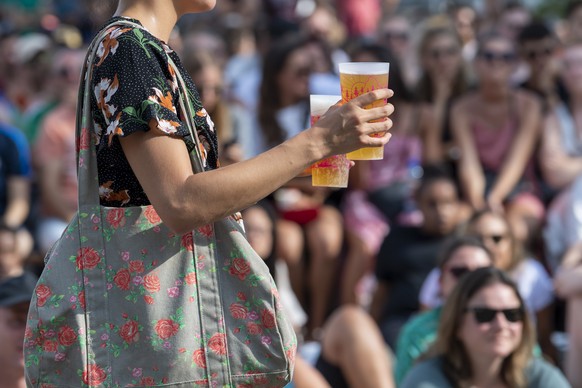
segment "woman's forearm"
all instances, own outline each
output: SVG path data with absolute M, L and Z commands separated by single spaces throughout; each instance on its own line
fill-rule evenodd
M 388 131 L 392 121 L 370 122 L 390 115 L 393 110 L 391 105 L 382 108 L 364 109 L 349 102 L 328 115 L 324 115 L 318 122 L 317 126 L 304 131 L 280 145 L 252 159 L 207 172 L 193 174 L 186 148 L 181 140 L 164 136 L 156 136 L 152 131 L 133 134 L 121 139 L 122 148 L 135 174 L 152 204 L 164 222 L 177 233 L 185 233 L 195 228 L 218 220 L 252 205 L 295 177 L 316 161 L 334 154 L 344 153 L 366 146 L 379 146 L 385 144 L 391 136 L 387 133 L 379 138 L 369 136 L 374 133 Z M 357 103 L 365 106 L 376 99 L 390 97 L 391 93 L 379 90 L 363 99 L 359 98 Z

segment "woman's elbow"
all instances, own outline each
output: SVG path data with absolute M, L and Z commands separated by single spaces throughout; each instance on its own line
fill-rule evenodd
M 156 208 L 154 205 L 154 208 L 158 209 L 158 213 L 164 225 L 177 235 L 182 235 L 190 232 L 196 228 L 210 223 L 203 215 L 182 203 L 167 203 L 166 205 Z

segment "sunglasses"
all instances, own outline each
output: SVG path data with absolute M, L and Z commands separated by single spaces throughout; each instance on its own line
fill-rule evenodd
M 457 279 L 458 279 L 465 274 L 473 271 L 469 268 L 464 266 L 454 266 L 448 268 L 447 271 Z
M 394 40 L 407 41 L 410 35 L 406 32 L 385 32 L 384 35 L 383 35 L 385 39 L 390 40 Z
M 299 67 L 292 70 L 292 74 L 296 77 L 309 77 L 312 71 L 313 70 L 309 67 Z
M 456 47 L 450 47 L 446 48 L 436 49 L 430 50 L 429 54 L 432 58 L 436 60 L 445 57 L 450 57 L 455 56 L 459 53 L 459 49 Z
M 486 61 L 490 63 L 497 61 L 503 62 L 507 64 L 511 63 L 515 61 L 516 57 L 515 53 L 509 52 L 500 52 L 488 51 L 484 51 L 480 53 L 480 57 Z
M 533 60 L 540 58 L 545 58 L 551 55 L 553 51 L 553 49 L 549 48 L 544 48 L 540 50 L 530 50 L 525 52 L 525 55 L 528 59 Z
M 481 235 L 480 237 L 482 241 L 487 240 L 493 241 L 492 242 L 497 245 L 501 243 L 507 236 L 508 235 L 500 234 L 494 234 L 490 235 Z
M 465 312 L 472 312 L 477 323 L 482 324 L 489 323 L 496 317 L 498 313 L 502 313 L 507 321 L 513 323 L 519 322 L 523 321 L 524 317 L 524 309 L 520 307 L 519 308 L 505 309 L 500 310 L 487 308 L 488 307 L 469 307 L 465 309 Z

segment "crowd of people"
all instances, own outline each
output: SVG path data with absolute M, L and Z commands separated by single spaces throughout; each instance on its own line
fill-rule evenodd
M 486 0 L 478 7 L 464 1 L 442 1 L 437 13 L 397 0 L 218 0 L 215 11 L 183 18 L 167 43 L 177 52 L 191 76 L 217 132 L 221 166 L 251 158 L 308 128 L 310 94 L 340 95 L 338 62 L 390 62 L 390 88 L 394 91 L 391 139 L 384 149 L 384 160 L 355 162 L 347 189 L 315 188 L 307 176 L 292 180 L 283 188 L 243 212 L 248 240 L 267 264 L 279 288 L 284 307 L 300 339 L 293 385 L 297 387 L 495 387 L 582 387 L 582 231 L 582 0 L 570 0 L 560 16 L 540 19 L 523 3 L 506 0 Z M 75 214 L 77 205 L 75 118 L 81 69 L 89 40 L 114 12 L 105 2 L 30 2 L 0 4 L 0 335 L 1 387 L 24 387 L 24 360 L 22 356 L 26 313 L 45 256 Z M 117 192 L 104 183 L 99 195 L 122 205 L 131 200 L 127 190 Z M 93 91 L 99 104 L 115 86 L 108 83 Z M 54 294 L 50 303 L 70 303 Z

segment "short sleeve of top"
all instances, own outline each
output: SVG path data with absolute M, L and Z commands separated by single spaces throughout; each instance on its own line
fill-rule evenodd
M 195 111 L 194 119 L 201 146 L 200 150 L 207 170 L 217 168 L 217 141 L 212 122 L 201 104 L 199 95 L 190 77 L 184 69 L 176 53 L 167 45 L 144 29 L 115 23 L 124 18 L 116 17 L 109 21 L 108 33 L 98 45 L 97 54 L 93 66 L 91 106 L 93 117 L 94 130 L 97 140 L 97 158 L 101 204 L 105 206 L 142 206 L 151 204 L 131 168 L 122 150 L 119 138 L 141 131 L 150 131 L 150 122 L 154 121 L 156 134 L 183 139 L 189 151 L 193 151 L 194 145 L 179 107 L 179 97 L 180 89 L 176 73 L 168 58 L 172 59 L 185 81 L 189 99 Z M 139 24 L 138 20 L 128 19 L 132 22 Z
M 518 286 L 520 292 L 529 310 L 534 313 L 544 309 L 554 301 L 554 290 L 552 281 L 544 267 L 536 259 L 527 258 L 517 267 L 512 275 Z

